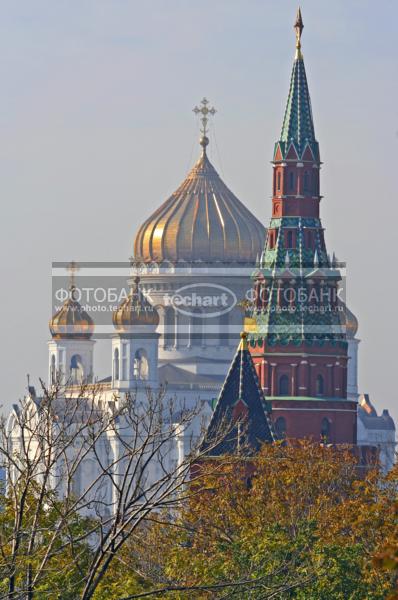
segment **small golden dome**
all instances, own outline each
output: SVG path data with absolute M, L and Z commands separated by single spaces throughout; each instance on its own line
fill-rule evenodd
M 159 315 L 156 309 L 150 304 L 141 291 L 139 285 L 140 277 L 134 278 L 134 284 L 127 298 L 121 304 L 117 310 L 113 314 L 113 322 L 114 326 L 118 332 L 123 333 L 131 332 L 137 328 L 142 328 L 147 331 L 155 330 L 159 323 Z
M 351 339 L 355 338 L 358 331 L 359 325 L 358 320 L 356 317 L 343 301 L 340 302 L 343 307 L 343 313 L 344 315 L 343 320 L 343 324 L 346 329 L 346 334 L 347 338 Z
M 134 245 L 134 259 L 142 262 L 181 261 L 191 262 L 198 261 L 248 262 L 254 263 L 258 254 L 263 251 L 265 236 L 265 228 L 228 188 L 221 179 L 206 155 L 208 137 L 202 136 L 201 143 L 203 150 L 202 155 L 185 180 L 173 195 L 145 221 L 136 234 Z
M 62 306 L 49 321 L 49 326 L 51 334 L 54 339 L 90 339 L 94 331 L 94 323 L 90 316 L 85 312 L 80 304 L 75 298 L 76 287 L 71 284 L 69 296 Z
M 350 338 L 354 338 L 356 335 L 358 331 L 359 325 L 358 320 L 354 314 L 346 307 L 346 329 L 347 337 Z

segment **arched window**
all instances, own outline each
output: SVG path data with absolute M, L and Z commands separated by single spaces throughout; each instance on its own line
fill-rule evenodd
M 129 377 L 128 370 L 128 348 L 127 343 L 122 343 L 122 349 L 121 347 L 122 353 L 122 368 L 121 379 L 126 381 Z
M 71 357 L 70 370 L 71 380 L 73 384 L 79 384 L 83 382 L 84 376 L 84 372 L 82 359 L 80 355 L 76 354 Z
M 324 441 L 329 441 L 330 437 L 330 433 L 331 427 L 330 422 L 327 418 L 323 418 L 322 420 L 321 427 L 321 439 Z
M 284 439 L 286 436 L 286 421 L 284 417 L 279 417 L 276 419 L 275 426 L 275 431 L 277 435 L 278 439 Z
M 295 178 L 294 176 L 294 172 L 290 172 L 289 177 L 289 187 L 292 192 L 294 189 L 294 182 Z
M 134 378 L 141 380 L 147 380 L 149 375 L 149 365 L 146 351 L 144 349 L 140 349 L 136 351 L 134 359 Z
M 321 396 L 324 395 L 324 380 L 322 375 L 320 374 L 318 374 L 316 380 L 316 394 L 317 396 Z
M 174 308 L 169 306 L 165 309 L 164 324 L 164 346 L 170 346 L 174 345 L 175 341 L 175 313 Z
M 119 350 L 117 347 L 114 352 L 114 380 L 117 381 L 119 380 Z
M 54 354 L 52 354 L 51 359 L 50 372 L 50 376 L 51 384 L 55 384 L 56 382 L 56 359 Z
M 204 341 L 203 338 L 203 319 L 201 311 L 199 309 L 195 309 L 193 314 L 191 318 L 190 329 L 191 329 L 190 342 L 191 346 L 203 346 Z
M 285 396 L 289 395 L 289 377 L 285 374 L 280 377 L 279 382 L 279 396 Z
M 282 173 L 278 172 L 277 177 L 277 190 L 280 191 L 281 189 L 281 174 Z

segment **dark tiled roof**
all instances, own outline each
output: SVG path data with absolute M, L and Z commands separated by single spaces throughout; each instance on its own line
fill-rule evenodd
M 257 451 L 264 442 L 273 442 L 274 436 L 270 416 L 270 408 L 263 395 L 245 338 L 243 337 L 232 363 L 217 401 L 213 415 L 201 446 L 201 452 L 208 450 L 210 456 L 216 456 L 236 453 L 240 447 L 242 451 L 251 454 Z

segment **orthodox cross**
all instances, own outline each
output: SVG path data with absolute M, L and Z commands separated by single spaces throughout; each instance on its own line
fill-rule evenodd
M 207 136 L 207 125 L 209 120 L 208 116 L 210 115 L 212 116 L 216 113 L 216 109 L 214 107 L 208 108 L 209 101 L 204 97 L 200 103 L 200 107 L 196 106 L 194 107 L 193 112 L 197 115 L 201 114 L 201 119 L 202 127 L 201 132 L 204 138 Z
M 79 269 L 78 265 L 75 261 L 71 261 L 67 266 L 67 269 L 69 273 L 70 279 L 70 288 L 72 291 L 75 287 L 75 274 Z

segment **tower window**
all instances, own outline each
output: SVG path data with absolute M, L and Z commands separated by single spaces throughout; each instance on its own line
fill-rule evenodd
M 51 357 L 50 374 L 51 384 L 55 384 L 56 382 L 56 359 L 54 354 L 53 353 Z
M 123 342 L 122 347 L 122 372 L 121 379 L 123 380 L 127 380 L 128 378 L 128 356 L 127 352 L 128 352 L 127 344 Z
M 294 176 L 294 172 L 290 172 L 289 177 L 289 187 L 292 192 L 294 189 L 294 182 L 295 178 Z
M 149 374 L 149 365 L 146 351 L 144 349 L 140 349 L 136 351 L 134 359 L 134 377 L 139 380 L 148 380 Z
M 276 228 L 275 230 L 269 231 L 268 245 L 270 249 L 271 249 L 275 248 L 278 231 Z
M 117 347 L 114 352 L 114 380 L 117 381 L 119 380 L 119 351 Z
M 280 377 L 279 382 L 279 396 L 285 396 L 289 395 L 289 380 L 288 376 L 285 374 Z
M 278 439 L 284 439 L 286 436 L 286 421 L 284 417 L 279 417 L 276 419 L 275 426 L 275 431 L 277 435 Z
M 277 190 L 280 191 L 281 189 L 281 174 L 279 171 L 277 174 Z
M 323 396 L 324 394 L 324 381 L 323 376 L 319 374 L 316 379 L 316 395 L 319 396 Z
M 71 379 L 72 384 L 80 384 L 83 382 L 84 374 L 82 359 L 80 355 L 76 354 L 71 357 L 70 367 L 70 371 Z
M 287 234 L 287 248 L 291 249 L 292 247 L 293 249 L 293 233 L 292 231 L 288 231 Z

